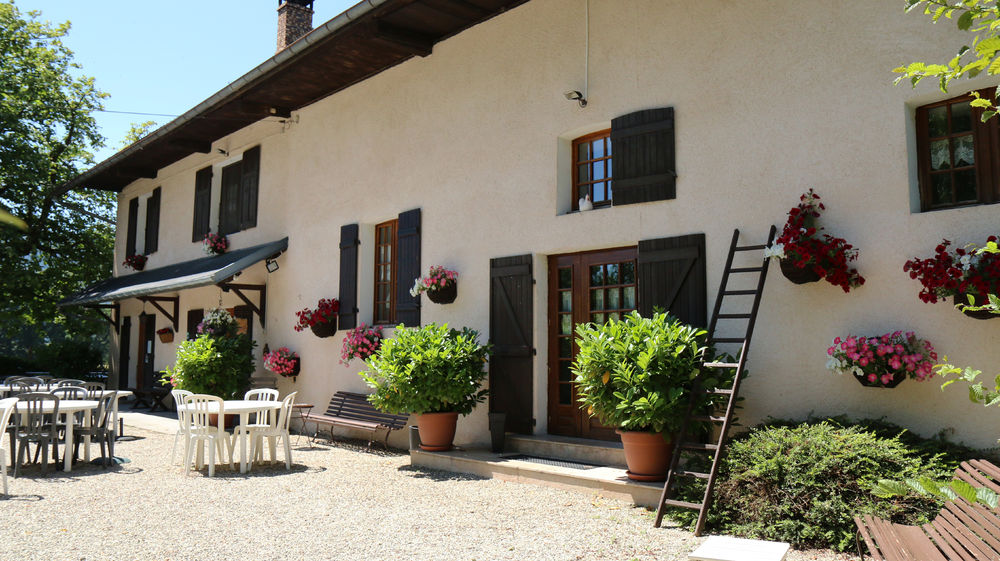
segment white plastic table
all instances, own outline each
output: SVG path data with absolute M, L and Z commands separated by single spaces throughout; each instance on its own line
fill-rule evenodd
M 73 427 L 74 423 L 67 416 L 79 412 L 92 410 L 98 406 L 98 401 L 88 400 L 59 400 L 58 413 L 63 416 L 65 420 L 66 436 L 66 442 L 68 447 L 72 447 L 73 437 Z M 64 450 L 64 471 L 68 472 L 71 471 L 72 461 L 72 455 L 68 449 Z M 51 414 L 54 407 L 54 401 L 45 401 L 42 406 L 42 413 L 47 414 Z M 20 413 L 27 413 L 27 404 L 20 402 L 16 405 L 16 410 Z M 90 428 L 90 415 L 84 415 L 84 426 Z M 89 442 L 87 448 L 89 456 Z
M 246 400 L 225 400 L 223 404 L 223 415 L 239 414 L 240 418 L 239 425 L 248 425 L 250 414 L 280 409 L 282 401 Z M 245 431 L 240 438 L 240 472 L 245 474 L 248 470 L 247 453 L 247 441 L 248 435 Z M 209 413 L 218 414 L 218 406 L 214 403 L 209 403 Z M 178 409 L 186 413 L 194 410 L 188 405 L 183 405 Z

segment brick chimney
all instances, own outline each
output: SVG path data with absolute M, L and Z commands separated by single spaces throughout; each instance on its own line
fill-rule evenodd
M 277 40 L 277 52 L 281 51 L 312 30 L 313 0 L 279 0 Z

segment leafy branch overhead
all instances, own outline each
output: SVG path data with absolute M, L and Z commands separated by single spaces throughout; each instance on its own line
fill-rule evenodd
M 1000 9 L 993 0 L 906 0 L 906 8 L 908 12 L 920 9 L 935 23 L 939 22 L 942 18 L 955 21 L 959 29 L 972 34 L 972 44 L 962 46 L 953 58 L 944 63 L 913 62 L 893 70 L 899 74 L 895 83 L 908 79 L 914 87 L 925 78 L 936 78 L 942 91 L 947 92 L 951 81 L 961 78 L 974 78 L 985 71 L 989 75 L 1000 75 Z M 997 99 L 986 99 L 973 92 L 972 106 L 984 109 L 982 116 L 983 122 L 994 116 L 998 112 Z

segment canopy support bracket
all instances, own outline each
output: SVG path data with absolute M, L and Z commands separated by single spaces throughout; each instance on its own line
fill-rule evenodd
M 167 297 L 169 296 L 141 296 L 138 300 L 149 303 L 164 315 L 164 317 L 170 321 L 175 332 L 179 330 L 179 296 Z M 173 303 L 173 313 L 168 312 L 164 307 L 160 305 L 160 302 Z
M 265 318 L 266 308 L 266 285 L 246 284 L 223 282 L 218 285 L 225 292 L 231 291 L 245 303 L 258 317 L 262 327 L 266 328 Z M 254 291 L 258 292 L 259 298 L 259 306 L 255 304 L 245 295 L 243 291 Z
M 120 331 L 120 306 L 117 302 L 112 304 L 96 304 L 83 306 L 86 308 L 96 310 L 113 328 L 117 335 Z

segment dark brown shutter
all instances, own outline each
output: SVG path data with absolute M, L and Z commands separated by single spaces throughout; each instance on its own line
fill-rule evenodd
M 341 231 L 340 254 L 340 270 L 339 293 L 340 310 L 338 316 L 338 324 L 341 329 L 349 329 L 357 326 L 358 308 L 358 266 L 359 224 L 350 224 L 342 226 Z
M 158 187 L 153 190 L 152 196 L 147 200 L 147 207 L 145 231 L 145 249 L 144 253 L 148 255 L 157 251 L 158 247 L 158 237 L 160 217 L 161 197 L 162 188 Z
M 533 287 L 531 254 L 511 257 L 497 258 L 490 260 L 490 341 L 495 347 L 489 362 L 490 392 L 490 411 L 506 413 L 505 430 L 523 434 L 531 434 L 533 425 L 533 371 L 534 367 L 533 328 Z
M 614 170 L 613 175 L 613 205 L 623 205 L 676 198 L 676 185 L 674 126 L 674 108 L 660 108 L 635 112 L 612 120 L 611 138 Z
M 707 326 L 707 304 L 705 234 L 693 234 L 683 236 L 640 241 L 638 245 L 638 310 L 643 317 L 650 317 L 655 308 L 661 308 L 689 324 L 700 327 Z
M 201 242 L 210 229 L 211 195 L 212 167 L 207 167 L 197 171 L 196 178 L 194 201 L 192 242 Z
M 236 163 L 223 168 L 221 186 L 218 233 L 226 235 L 239 231 L 240 227 L 240 195 L 242 178 L 241 163 Z
M 187 334 L 187 339 L 191 340 L 197 338 L 198 334 L 197 328 L 203 319 L 204 317 L 204 309 L 192 309 L 187 311 L 187 320 L 186 324 Z
M 130 316 L 125 316 L 122 320 L 119 337 L 119 350 L 118 373 L 117 371 L 118 380 L 117 389 L 124 389 L 128 387 L 128 381 L 130 366 L 130 357 L 131 335 L 132 322 Z
M 396 322 L 407 326 L 416 327 L 420 326 L 420 297 L 411 296 L 409 291 L 413 286 L 415 279 L 421 276 L 421 209 L 414 209 L 402 213 L 398 215 L 397 248 L 396 255 L 397 263 L 396 270 L 397 274 L 396 283 Z
M 242 163 L 242 179 L 240 191 L 240 231 L 257 226 L 257 220 L 259 180 L 260 146 L 244 151 Z
M 252 308 L 251 307 L 244 305 L 234 307 L 233 315 L 235 318 L 244 320 L 246 323 L 246 333 L 251 340 L 253 339 L 253 323 L 254 317 Z
M 138 198 L 133 198 L 129 201 L 128 212 L 125 256 L 131 256 L 136 254 L 138 209 L 139 205 Z

